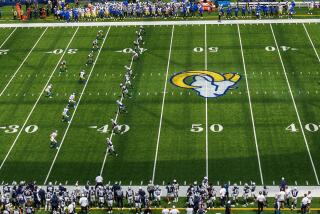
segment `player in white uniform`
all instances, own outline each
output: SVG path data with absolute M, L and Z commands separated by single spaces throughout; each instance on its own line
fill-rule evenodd
M 123 113 L 128 113 L 126 110 L 126 108 L 124 104 L 119 100 L 116 101 L 116 102 L 118 105 L 118 109 L 119 113 L 125 112 Z
M 81 70 L 79 74 L 79 82 L 81 83 L 85 83 L 86 81 L 86 76 L 85 78 L 86 75 L 85 70 Z
M 97 39 L 102 39 L 103 37 L 103 31 L 101 30 L 99 30 L 97 34 Z
M 92 44 L 92 49 L 95 50 L 95 51 L 99 49 L 98 42 L 98 41 L 99 40 L 95 39 Z
M 129 186 L 127 191 L 126 192 L 126 196 L 128 203 L 128 204 L 130 207 L 131 209 L 134 205 L 134 197 L 133 199 L 134 195 L 134 192 L 130 186 Z
M 47 97 L 52 98 L 52 90 L 53 86 L 50 82 L 45 89 L 46 95 Z
M 51 148 L 55 148 L 58 149 L 59 147 L 57 139 L 56 139 L 58 135 L 58 131 L 56 130 L 50 134 L 50 146 Z
M 68 106 L 70 107 L 74 107 L 75 109 L 77 104 L 76 100 L 75 93 L 72 93 L 69 97 Z
M 91 51 L 88 56 L 87 59 L 87 61 L 86 66 L 91 65 L 93 62 L 93 51 Z
M 70 123 L 69 118 L 69 117 L 68 113 L 69 109 L 67 105 L 63 110 L 62 115 L 62 122 L 66 122 Z
M 159 206 L 160 208 L 161 198 L 162 191 L 161 188 L 158 186 L 160 185 L 157 185 L 154 192 L 156 206 Z
M 106 139 L 107 147 L 107 152 L 112 155 L 118 156 L 118 155 L 115 150 L 112 142 L 109 138 Z

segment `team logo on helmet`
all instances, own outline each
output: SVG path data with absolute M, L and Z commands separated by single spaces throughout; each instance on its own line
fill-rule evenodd
M 191 89 L 197 92 L 199 96 L 206 98 L 215 98 L 224 95 L 230 88 L 234 87 L 241 78 L 240 74 L 234 73 L 226 73 L 222 74 L 212 71 L 200 70 L 195 71 L 186 71 L 178 73 L 172 76 L 170 80 L 173 85 L 186 89 Z

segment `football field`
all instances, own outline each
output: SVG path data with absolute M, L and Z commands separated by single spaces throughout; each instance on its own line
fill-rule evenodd
M 149 180 L 161 184 L 177 179 L 180 184 L 188 184 L 205 176 L 214 184 L 229 182 L 275 185 L 284 176 L 289 185 L 319 185 L 320 165 L 320 23 L 286 23 L 208 24 L 177 24 L 146 25 L 142 53 L 138 60 L 132 60 L 131 52 L 139 25 L 122 26 L 110 26 L 36 27 L 24 28 L 18 27 L 0 28 L 0 182 L 25 181 L 35 180 L 41 184 L 51 181 L 71 184 L 93 182 L 96 176 L 101 173 L 105 181 L 136 185 L 147 184 Z M 132 64 L 134 73 L 132 97 L 123 100 L 128 112 L 118 114 L 116 101 L 121 95 L 119 84 L 123 82 L 125 71 L 124 66 Z M 70 123 L 61 122 L 61 113 L 68 102 L 69 94 L 76 92 L 78 105 L 70 110 Z M 99 41 L 100 49 L 94 52 L 94 63 L 90 66 L 84 66 L 98 30 L 104 30 L 105 37 Z M 58 130 L 59 150 L 50 148 L 49 137 L 54 130 Z M 106 154 L 106 138 L 110 136 L 119 157 Z M 112 135 L 111 118 L 116 119 L 121 126 L 123 134 Z M 53 98 L 45 97 L 44 89 L 50 82 L 53 86 Z M 79 83 L 79 73 L 84 68 L 87 74 L 87 83 Z M 66 59 L 68 72 L 59 73 L 59 63 Z

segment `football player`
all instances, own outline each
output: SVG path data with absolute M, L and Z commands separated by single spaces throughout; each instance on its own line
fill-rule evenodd
M 103 37 L 103 30 L 99 30 L 97 34 L 97 39 L 102 39 Z
M 178 182 L 174 179 L 172 184 L 173 188 L 174 198 L 174 202 L 178 202 L 179 194 L 179 186 Z
M 248 205 L 248 201 L 250 190 L 250 188 L 247 183 L 245 183 L 243 189 L 243 193 L 244 191 L 243 195 L 243 199 L 245 204 L 243 205 L 246 206 Z
M 113 155 L 118 156 L 118 155 L 114 148 L 112 141 L 108 138 L 106 140 L 107 146 L 107 150 L 108 154 L 109 154 Z
M 121 112 L 125 113 L 129 113 L 126 111 L 126 108 L 124 104 L 119 100 L 116 101 L 116 102 L 118 105 L 118 109 L 119 113 L 123 113 Z
M 110 188 L 107 192 L 107 199 L 108 213 L 112 213 L 113 201 L 114 197 L 113 192 Z
M 62 60 L 60 64 L 60 72 L 67 72 L 67 65 L 66 60 Z
M 75 93 L 72 93 L 69 97 L 68 106 L 70 107 L 74 107 L 75 109 L 77 104 L 76 100 Z
M 128 202 L 129 207 L 132 208 L 134 205 L 134 197 L 133 199 L 134 195 L 134 192 L 130 186 L 129 186 L 126 192 L 126 198 Z
M 99 49 L 98 41 L 99 40 L 95 39 L 92 44 L 92 49 L 95 51 Z
M 58 134 L 58 131 L 57 130 L 53 131 L 50 135 L 50 146 L 51 148 L 55 148 L 57 149 L 59 148 L 59 144 L 56 138 L 57 138 Z
M 86 81 L 86 76 L 85 78 L 86 75 L 85 70 L 81 70 L 79 74 L 79 82 L 81 83 L 85 83 Z
M 52 90 L 53 86 L 50 82 L 45 89 L 46 95 L 46 97 L 52 98 Z
M 124 66 L 126 70 L 126 74 L 131 78 L 134 79 L 135 77 L 134 73 L 133 75 L 133 70 L 129 67 L 127 65 L 125 66 Z
M 70 123 L 69 119 L 68 110 L 69 112 L 69 107 L 67 106 L 63 109 L 62 116 L 62 122 L 66 122 Z
M 297 205 L 298 195 L 299 191 L 298 191 L 297 187 L 294 187 L 292 191 L 291 190 L 292 198 L 292 202 L 291 207 L 292 211 L 294 209 L 296 209 Z
M 132 97 L 129 92 L 126 86 L 127 85 L 122 85 L 122 97 L 124 98 L 129 97 L 127 98 L 132 98 Z
M 237 198 L 238 199 L 239 192 L 239 188 L 236 183 L 235 183 L 232 189 L 232 193 L 233 201 L 236 205 L 238 205 L 237 201 L 238 202 Z
M 98 205 L 101 209 L 104 205 L 105 203 L 105 191 L 103 187 L 104 186 L 98 186 L 97 193 L 98 201 Z
M 160 208 L 161 198 L 162 190 L 161 189 L 158 184 L 155 188 L 154 194 L 156 206 L 159 206 Z
M 93 51 L 91 51 L 88 56 L 87 59 L 86 67 L 87 66 L 93 64 L 93 60 L 94 62 L 93 57 Z
M 137 191 L 134 196 L 135 208 L 135 212 L 136 214 L 141 213 L 141 207 L 142 209 L 141 203 L 142 205 L 141 197 Z

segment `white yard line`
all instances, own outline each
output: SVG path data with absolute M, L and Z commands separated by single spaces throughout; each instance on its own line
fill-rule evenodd
M 174 28 L 174 24 L 172 27 L 172 31 L 171 35 L 169 52 L 168 57 L 167 65 L 166 76 L 164 85 L 163 94 L 162 104 L 160 117 L 158 135 L 157 140 L 155 157 L 154 162 L 152 178 L 152 183 L 154 183 L 156 168 L 158 155 L 158 151 L 159 147 L 160 139 L 162 124 L 162 120 L 163 116 L 165 99 L 167 91 L 167 87 L 168 77 L 170 65 L 172 48 L 173 40 Z
M 108 154 L 107 149 L 106 151 L 102 165 L 100 172 L 100 175 L 102 175 L 104 170 L 106 161 Z M 115 122 L 117 122 L 118 117 L 120 113 L 119 108 L 118 108 L 115 119 Z M 113 129 L 111 133 L 109 140 L 110 138 L 110 142 L 111 141 L 114 134 L 114 133 Z M 130 66 L 129 66 L 131 69 L 133 62 L 133 56 L 131 59 Z M 120 102 L 122 102 L 124 97 L 123 96 L 122 94 L 121 97 Z
M 263 176 L 262 171 L 260 159 L 259 149 L 257 140 L 256 131 L 252 106 L 250 93 L 248 81 L 246 67 L 244 55 L 243 50 L 243 48 L 241 36 L 239 25 L 237 25 L 238 30 L 238 34 L 240 43 L 241 54 L 242 58 L 244 72 L 245 74 L 246 86 L 248 94 L 249 105 L 251 117 L 253 132 L 256 149 L 257 156 L 259 169 L 261 184 L 264 184 Z
M 16 26 L 15 28 L 9 35 L 5 40 L 0 46 L 0 50 L 5 44 L 13 34 L 16 30 L 17 28 Z
M 209 177 L 208 172 L 208 140 L 208 98 L 205 98 L 205 121 L 206 137 L 205 135 L 206 141 L 206 177 L 210 178 Z M 205 55 L 205 70 L 209 69 L 207 68 L 207 62 L 207 25 L 205 25 L 205 45 L 204 49 Z M 207 91 L 207 84 L 206 86 L 206 93 Z
M 67 46 L 65 50 L 57 63 L 50 76 L 47 82 L 43 88 L 38 98 L 33 106 L 20 130 L 9 150 L 2 162 L 0 166 L 0 172 L 12 150 L 20 136 L 25 127 L 28 122 L 28 121 L 36 107 L 40 99 L 43 95 L 44 91 L 46 87 L 50 82 L 56 70 L 69 47 L 79 28 L 79 26 L 74 33 Z
M 48 27 L 45 28 L 45 29 L 38 39 L 29 52 L 20 65 L 11 77 L 10 79 L 3 89 L 0 93 L 0 97 L 1 97 L 12 81 L 15 77 L 16 75 L 24 64 L 30 55 L 33 51 L 34 49 L 42 38 L 46 31 L 47 31 Z
M 317 184 L 319 185 L 318 175 L 317 174 L 316 169 L 314 164 L 313 159 L 311 155 L 308 143 L 305 135 L 304 128 L 302 124 L 294 98 L 289 81 L 287 75 L 287 74 L 282 58 L 278 45 L 273 29 L 272 25 L 270 24 L 271 31 L 273 36 L 274 40 L 277 50 L 279 57 L 283 70 L 286 80 L 290 94 L 293 104 L 295 110 L 299 123 L 300 127 L 304 140 L 305 144 L 310 160 L 315 176 Z
M 282 24 L 291 23 L 289 24 L 296 23 L 320 23 L 320 19 L 267 19 L 265 20 L 225 20 L 221 23 L 216 20 L 196 20 L 192 21 L 190 20 L 182 21 L 184 20 L 178 21 L 179 20 L 171 21 L 140 21 L 108 22 L 77 22 L 67 23 L 63 22 L 51 23 L 20 23 L 0 24 L 0 28 L 17 27 L 72 27 L 85 26 L 92 27 L 101 26 L 99 27 L 106 26 L 135 26 L 139 25 L 150 26 L 187 25 L 203 25 L 207 24 L 212 25 L 222 25 L 245 24 L 268 24 L 273 23 Z
M 314 45 L 313 41 L 312 41 L 310 36 L 307 30 L 307 28 L 306 28 L 304 23 L 303 22 L 303 26 L 308 37 L 311 44 L 316 55 L 319 62 L 320 64 L 320 58 Z
M 102 49 L 107 38 L 111 27 L 109 27 L 107 32 L 104 38 L 100 48 L 94 62 L 90 71 L 88 77 L 82 90 L 77 104 L 74 110 L 63 136 L 59 146 L 58 151 L 57 151 L 50 167 L 44 182 L 44 186 L 46 184 L 50 175 L 57 158 L 60 151 L 63 145 L 65 139 L 67 135 L 69 129 L 71 125 L 76 112 L 80 104 L 82 97 L 84 94 L 84 92 L 88 84 L 93 71 L 95 67 L 97 61 L 100 55 Z

